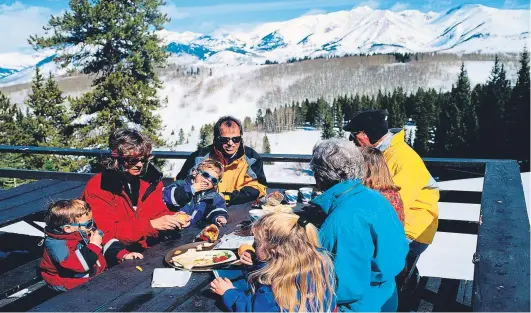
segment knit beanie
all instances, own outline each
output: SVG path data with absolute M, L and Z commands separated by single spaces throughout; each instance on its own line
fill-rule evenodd
M 381 110 L 369 110 L 358 112 L 346 126 L 342 129 L 353 133 L 363 131 L 367 135 L 369 139 L 372 144 L 376 143 L 379 140 L 388 132 L 388 111 L 385 109 Z

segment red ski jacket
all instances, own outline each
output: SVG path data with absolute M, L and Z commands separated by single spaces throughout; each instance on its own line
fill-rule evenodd
M 141 177 L 137 207 L 134 208 L 130 199 L 124 189 L 124 174 L 114 171 L 106 171 L 95 176 L 88 182 L 83 193 L 82 199 L 90 205 L 96 225 L 110 238 L 115 238 L 127 246 L 138 242 L 144 248 L 148 248 L 147 237 L 157 237 L 158 231 L 152 227 L 150 221 L 164 215 L 174 214 L 165 205 L 162 198 L 162 174 L 153 166 L 149 166 L 146 174 Z
M 86 244 L 79 232 L 67 233 L 63 233 L 55 230 L 51 230 L 47 227 L 45 230 L 46 236 L 44 242 L 44 247 L 43 258 L 38 269 L 44 281 L 54 289 L 60 291 L 66 291 L 86 282 L 91 278 L 96 276 L 103 272 L 109 264 L 118 263 L 128 251 L 124 249 L 122 244 L 116 239 L 104 238 L 101 246 L 90 243 Z

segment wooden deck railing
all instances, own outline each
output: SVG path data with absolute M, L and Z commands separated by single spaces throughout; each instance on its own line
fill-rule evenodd
M 474 234 L 478 235 L 477 248 L 474 257 L 475 268 L 472 301 L 473 311 L 530 311 L 530 229 L 518 162 L 510 160 L 434 158 L 423 158 L 430 171 L 449 171 L 459 169 L 472 169 L 475 174 L 484 173 L 483 192 L 473 192 L 454 190 L 441 190 L 441 200 L 445 202 L 481 203 L 479 223 L 453 220 L 440 220 L 438 231 Z M 0 169 L 0 177 L 28 179 L 51 179 L 69 181 L 87 181 L 95 174 L 89 173 L 71 173 L 14 169 Z M 0 156 L 6 153 L 69 155 L 91 157 L 102 157 L 110 154 L 108 150 L 73 149 L 57 148 L 9 146 L 0 146 Z M 262 159 L 266 162 L 289 162 L 308 163 L 312 156 L 305 155 L 263 154 Z M 159 159 L 186 159 L 191 152 L 156 151 L 152 154 Z M 267 185 L 272 188 L 291 189 L 308 185 L 285 182 L 271 182 Z

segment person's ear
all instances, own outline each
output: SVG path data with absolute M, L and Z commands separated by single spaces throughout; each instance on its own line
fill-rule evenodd
M 364 147 L 368 146 L 372 146 L 372 145 L 368 136 L 363 132 L 358 132 L 360 133 L 356 134 L 356 138 L 360 146 Z
M 63 226 L 63 231 L 66 233 L 71 233 L 75 231 L 72 226 L 68 225 L 64 225 L 66 226 Z

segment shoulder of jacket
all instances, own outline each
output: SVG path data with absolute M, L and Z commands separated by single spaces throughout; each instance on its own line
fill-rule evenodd
M 47 237 L 44 244 L 47 251 L 50 256 L 54 261 L 59 262 L 63 261 L 67 259 L 70 253 L 67 240 L 58 239 L 50 237 Z M 77 241 L 75 244 L 77 245 Z
M 261 156 L 253 149 L 251 147 L 245 146 L 245 156 L 249 158 L 253 158 L 259 160 L 257 159 L 261 159 Z

